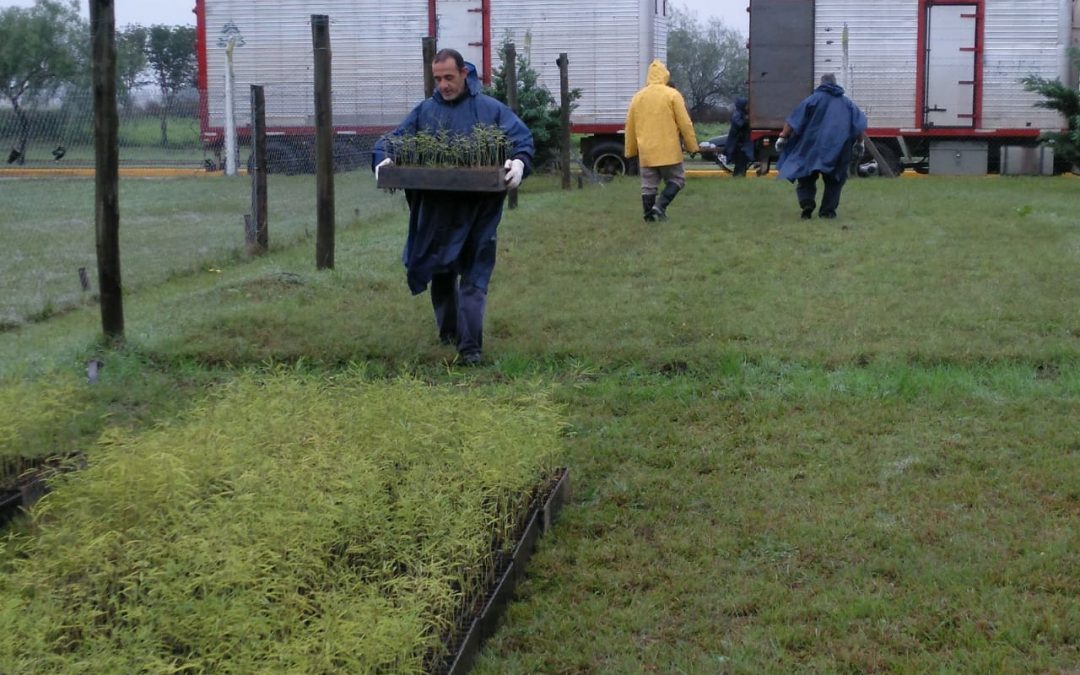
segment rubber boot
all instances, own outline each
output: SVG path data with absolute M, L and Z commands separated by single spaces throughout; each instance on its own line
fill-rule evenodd
M 666 209 L 675 198 L 682 188 L 669 182 L 659 196 L 656 205 L 652 208 L 657 220 L 663 221 L 667 220 Z
M 644 219 L 647 222 L 652 222 L 656 220 L 655 216 L 653 213 L 653 208 L 657 199 L 656 194 L 644 195 L 640 196 L 642 200 Z

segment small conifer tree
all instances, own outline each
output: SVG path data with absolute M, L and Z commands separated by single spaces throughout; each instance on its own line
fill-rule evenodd
M 1066 85 L 1056 78 L 1052 80 L 1033 75 L 1023 78 L 1024 89 L 1041 94 L 1046 99 L 1034 105 L 1059 111 L 1065 119 L 1067 126 L 1065 131 L 1045 132 L 1040 136 L 1040 141 L 1052 146 L 1057 157 L 1072 164 L 1074 168 L 1080 165 L 1080 90 L 1076 86 Z M 1080 50 L 1070 49 L 1070 55 L 1080 67 Z
M 537 73 L 526 54 L 518 53 L 516 68 L 517 82 L 518 116 L 532 132 L 536 153 L 534 160 L 535 166 L 542 167 L 558 157 L 559 153 L 560 111 L 560 104 L 548 89 L 539 83 Z M 505 58 L 507 41 L 503 43 L 503 48 L 499 50 L 501 57 L 500 66 L 492 72 L 492 84 L 484 92 L 503 102 L 507 102 L 506 65 Z M 573 102 L 581 97 L 580 89 L 570 90 L 571 111 L 575 106 Z

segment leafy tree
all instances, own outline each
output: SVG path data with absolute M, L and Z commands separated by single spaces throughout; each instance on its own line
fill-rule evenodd
M 116 34 L 118 95 L 125 104 L 129 101 L 131 92 L 141 86 L 150 82 L 146 77 L 146 73 L 149 61 L 147 57 L 149 33 L 147 28 L 137 25 L 129 25 Z
M 1039 137 L 1041 141 L 1053 147 L 1056 156 L 1076 166 L 1080 166 L 1080 88 L 1063 84 L 1059 79 L 1050 80 L 1039 76 L 1031 75 L 1023 79 L 1025 90 L 1040 93 L 1046 99 L 1036 103 L 1036 106 L 1059 111 L 1065 118 L 1068 127 L 1065 131 L 1045 132 Z M 1070 49 L 1070 55 L 1080 67 L 1080 50 Z
M 77 0 L 39 0 L 30 8 L 11 7 L 0 9 L 0 91 L 11 106 L 18 126 L 18 140 L 7 159 L 11 162 L 23 163 L 29 134 L 29 122 L 25 109 L 28 103 L 47 98 L 76 76 L 80 68 L 80 40 L 85 41 L 85 25 L 79 16 Z
M 533 162 L 540 167 L 559 156 L 559 140 L 561 124 L 561 102 L 546 88 L 538 82 L 538 73 L 531 67 L 529 57 L 519 52 L 517 56 L 516 70 L 517 82 L 517 115 L 532 132 L 536 154 Z M 501 64 L 492 74 L 492 84 L 485 92 L 503 102 L 507 102 L 506 64 L 505 60 L 506 42 L 500 50 Z M 574 102 L 581 97 L 581 89 L 571 89 L 570 94 L 571 110 L 575 107 Z
M 704 25 L 698 21 L 696 14 L 675 7 L 671 16 L 667 41 L 668 62 L 667 66 L 671 74 L 671 83 L 684 95 L 690 114 L 695 117 L 713 108 L 725 105 L 737 95 L 745 92 L 748 75 L 748 55 L 742 35 L 737 31 L 726 27 L 720 19 L 714 18 Z
M 194 85 L 197 66 L 195 48 L 195 28 L 190 26 L 175 26 L 155 25 L 149 28 L 146 56 L 162 98 L 160 117 L 161 145 L 165 147 L 168 143 L 167 126 L 167 117 L 178 92 Z

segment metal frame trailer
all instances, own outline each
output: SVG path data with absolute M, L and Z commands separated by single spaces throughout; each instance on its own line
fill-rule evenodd
M 625 171 L 622 134 L 627 106 L 634 93 L 644 85 L 647 69 L 653 58 L 666 59 L 667 20 L 670 8 L 667 0 L 254 0 L 195 0 L 202 144 L 220 153 L 224 143 L 226 48 L 232 39 L 234 119 L 241 142 L 249 140 L 251 119 L 248 85 L 263 85 L 266 99 L 268 151 L 272 171 L 293 172 L 310 170 L 314 136 L 312 15 L 323 14 L 330 18 L 335 160 L 341 168 L 364 165 L 372 140 L 395 127 L 424 96 L 423 37 L 435 37 L 438 46 L 458 49 L 478 70 L 485 84 L 499 65 L 503 42 L 514 41 L 518 55 L 527 55 L 540 83 L 559 98 L 560 78 L 556 61 L 560 53 L 568 54 L 570 86 L 583 92 L 571 116 L 572 132 L 585 135 L 580 144 L 586 165 Z
M 868 118 L 868 134 L 895 171 L 905 166 L 927 171 L 936 149 L 973 147 L 986 154 L 986 170 L 997 171 L 1001 147 L 1034 146 L 1041 131 L 1063 129 L 1064 123 L 1058 112 L 1034 106 L 1041 97 L 1025 90 L 1020 80 L 1030 74 L 1077 84 L 1077 73 L 1068 56 L 1067 47 L 1080 45 L 1080 1 L 1069 0 L 750 0 L 750 104 L 752 133 L 762 158 L 771 157 L 774 140 L 791 110 L 814 89 L 821 75 L 831 71 Z

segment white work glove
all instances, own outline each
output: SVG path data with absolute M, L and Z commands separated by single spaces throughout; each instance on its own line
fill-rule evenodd
M 507 171 L 505 178 L 507 189 L 515 189 L 521 184 L 525 167 L 523 161 L 518 159 L 512 159 L 505 162 L 504 167 Z
M 783 151 L 786 146 L 788 142 L 788 139 L 784 137 L 778 137 L 774 145 L 775 148 L 778 153 Z
M 387 157 L 375 166 L 374 170 L 376 181 L 378 181 L 379 171 L 382 167 L 388 166 L 392 166 L 394 163 L 391 158 Z

